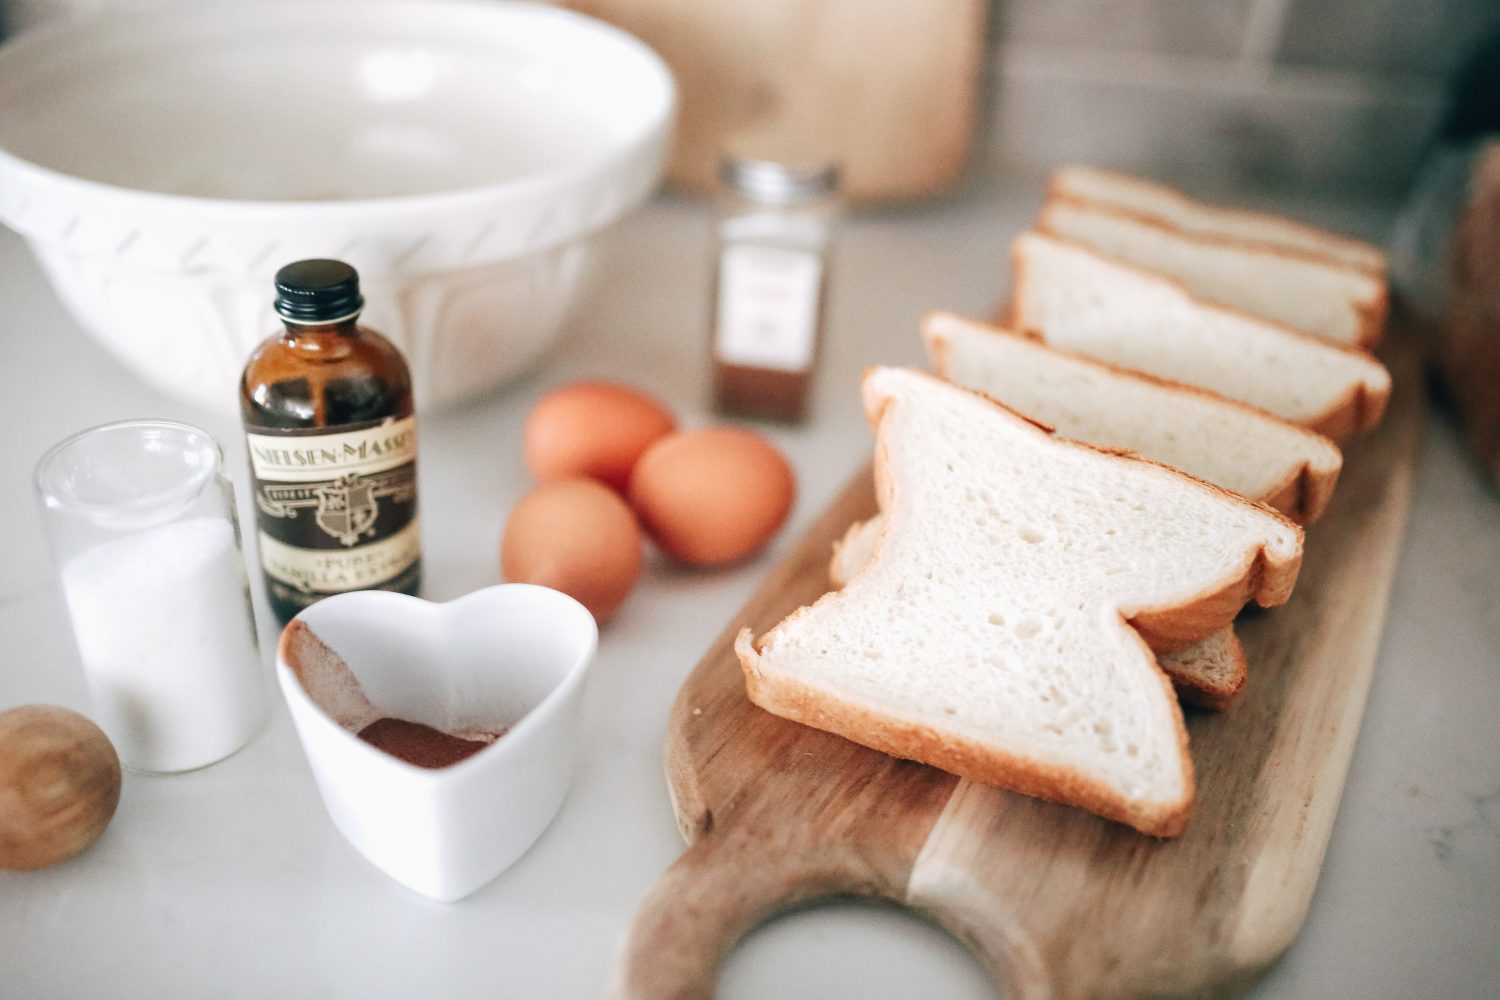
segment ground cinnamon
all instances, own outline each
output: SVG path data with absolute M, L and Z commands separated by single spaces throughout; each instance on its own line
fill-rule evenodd
M 716 409 L 729 414 L 794 421 L 803 419 L 822 337 L 827 287 L 827 267 L 837 206 L 838 169 L 826 164 L 801 167 L 762 160 L 732 159 L 724 165 L 725 198 L 715 227 L 718 259 L 714 274 L 714 306 L 711 341 Z
M 426 725 L 393 717 L 383 717 L 363 727 L 358 733 L 359 738 L 381 750 L 416 766 L 433 769 L 446 767 L 468 758 L 490 744 L 494 740 L 470 739 L 458 737 Z

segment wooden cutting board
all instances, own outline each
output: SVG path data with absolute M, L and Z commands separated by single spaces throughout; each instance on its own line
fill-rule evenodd
M 1389 353 L 1396 391 L 1383 427 L 1349 447 L 1341 483 L 1325 518 L 1309 530 L 1301 578 L 1291 602 L 1275 611 L 1246 613 L 1237 624 L 1250 669 L 1245 695 L 1225 714 L 1189 713 L 1188 724 L 1199 795 L 1195 816 L 1182 837 L 1161 842 L 1081 811 L 974 784 L 771 715 L 749 703 L 731 640 L 743 624 L 760 634 L 825 591 L 831 545 L 852 521 L 876 512 L 868 469 L 858 474 L 715 642 L 682 689 L 670 719 L 665 760 L 678 821 L 691 849 L 660 879 L 627 932 L 611 989 L 618 1000 L 681 1000 L 710 997 L 721 961 L 743 932 L 779 910 L 822 896 L 850 893 L 883 896 L 923 911 L 970 945 L 1014 1000 L 1226 996 L 1240 992 L 1289 945 L 1304 920 L 1333 823 L 1368 690 L 1405 523 L 1422 414 L 1421 379 L 1410 348 L 1397 343 Z
M 727 154 L 804 163 L 831 160 L 842 164 L 843 194 L 856 201 L 924 198 L 948 188 L 962 176 L 972 146 L 984 63 L 986 2 L 980 0 L 762 0 L 729 4 L 719 0 L 553 0 L 632 32 L 661 54 L 677 78 L 681 109 L 668 174 L 673 182 L 698 191 L 717 190 L 720 161 Z

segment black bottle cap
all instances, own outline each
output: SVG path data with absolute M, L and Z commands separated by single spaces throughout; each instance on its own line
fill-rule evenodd
M 360 293 L 358 275 L 354 268 L 341 261 L 329 259 L 313 259 L 294 262 L 281 268 L 275 276 L 276 297 L 275 310 L 286 321 L 305 324 L 329 323 L 355 315 L 362 309 L 364 301 Z

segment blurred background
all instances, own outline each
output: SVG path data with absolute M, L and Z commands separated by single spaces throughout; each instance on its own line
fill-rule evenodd
M 1487 34 L 1500 25 L 1500 5 L 1491 0 L 1039 0 L 897 0 L 879 5 L 883 16 L 942 25 L 949 34 L 979 11 L 984 63 L 974 150 L 984 164 L 1038 171 L 1070 160 L 1109 165 L 1158 177 L 1202 176 L 1228 186 L 1352 186 L 1372 195 L 1399 196 L 1409 184 L 1444 114 L 1449 79 Z M 727 38 L 742 46 L 753 28 L 799 20 L 796 37 L 809 38 L 807 21 L 787 14 L 796 8 L 816 9 L 822 22 L 839 21 L 838 7 L 868 22 L 870 8 L 862 2 L 733 4 L 702 0 L 563 0 L 568 6 L 623 24 L 666 53 L 681 76 L 684 68 L 672 49 L 691 47 L 718 60 L 722 75 Z M 144 6 L 149 0 L 0 0 L 0 13 L 9 32 L 75 12 Z M 888 72 L 891 59 L 920 47 L 917 31 L 902 30 L 892 44 L 862 39 L 863 58 L 870 71 Z M 825 54 L 838 46 L 831 35 L 818 41 Z
M 719 193 L 719 166 L 730 157 L 841 165 L 841 196 L 861 207 L 986 192 L 999 196 L 1067 162 L 1105 166 L 1171 183 L 1211 200 L 1268 207 L 1304 202 L 1314 218 L 1339 219 L 1307 199 L 1373 212 L 1362 233 L 1389 250 L 1393 296 L 1427 324 L 1430 358 L 1466 415 L 1471 446 L 1500 482 L 1500 400 L 1490 388 L 1500 357 L 1500 240 L 1491 220 L 1500 217 L 1500 3 L 1490 0 L 883 0 L 876 6 L 861 0 L 552 0 L 626 30 L 659 53 L 676 79 L 678 105 L 665 179 L 680 192 Z M 293 175 L 311 147 L 323 146 L 320 120 L 365 115 L 384 146 L 343 164 L 301 164 L 320 184 L 378 173 L 381 156 L 404 184 L 422 186 L 418 166 L 446 147 L 440 122 L 457 105 L 493 124 L 500 139 L 486 147 L 468 127 L 457 132 L 475 147 L 463 169 L 492 170 L 519 146 L 520 125 L 479 109 L 495 88 L 471 82 L 408 109 L 407 130 L 393 137 L 384 117 L 394 106 L 382 96 L 301 93 L 284 111 L 313 131 L 244 158 L 216 139 L 174 152 L 173 114 L 230 120 L 253 103 L 272 104 L 283 73 L 260 65 L 264 79 L 231 73 L 230 63 L 247 61 L 237 41 L 211 55 L 163 52 L 147 62 L 167 87 L 158 98 L 116 105 L 107 52 L 119 33 L 106 27 L 84 51 L 73 34 L 44 46 L 60 73 L 45 86 L 13 82 L 0 114 L 25 136 L 21 154 L 96 174 L 134 145 L 133 184 L 181 195 L 168 175 L 198 172 L 231 197 L 250 166 Z M 513 317 L 516 329 L 500 338 L 476 332 L 469 347 L 441 347 L 458 360 L 423 398 L 472 396 L 522 366 L 554 335 L 592 266 L 581 249 L 509 274 L 512 291 L 488 303 L 464 299 L 460 312 Z M 204 31 L 232 32 L 189 0 L 0 0 L 0 21 L 13 36 L 95 13 L 190 5 Z M 412 257 L 425 233 L 387 231 L 370 218 L 341 240 L 370 253 L 355 263 L 373 273 L 433 269 Z M 575 102 L 595 118 L 580 134 L 596 138 L 620 126 L 629 89 L 615 86 Z M 233 358 L 259 328 L 260 285 L 247 282 L 236 317 L 217 316 Z M 8 222 L 52 242 L 78 243 L 79 233 L 61 224 L 45 232 L 26 196 L 11 191 Z M 467 36 L 447 55 L 484 79 L 509 42 L 497 35 L 491 55 Z M 201 384 L 212 363 L 179 350 L 176 370 L 154 379 L 161 385 Z M 214 266 L 237 273 L 270 237 L 263 233 Z M 168 114 L 176 73 L 202 73 L 184 106 Z M 63 77 L 104 89 L 67 112 Z M 593 73 L 587 59 L 561 75 L 583 94 Z M 116 306 L 93 302 L 94 327 L 119 326 Z M 497 341 L 516 362 L 501 372 L 468 362 L 496 356 Z M 530 100 L 541 136 L 562 128 L 538 100 Z M 439 296 L 450 303 L 471 294 L 456 271 Z M 226 230 L 219 225 L 194 231 L 206 247 L 224 245 Z M 64 297 L 83 304 L 99 281 L 78 279 Z M 554 278 L 555 294 L 534 295 L 539 267 Z M 421 25 L 390 29 L 421 50 Z M 404 320 L 393 332 L 399 344 L 416 343 Z M 540 43 L 551 58 L 568 47 L 554 39 Z M 276 188 L 277 197 L 306 200 L 307 191 Z M 143 254 L 118 225 L 117 244 Z M 396 326 L 378 300 L 370 316 Z M 498 265 L 483 281 L 492 290 L 502 278 Z M 231 4 L 243 21 L 257 5 Z M 241 138 L 255 132 L 246 117 L 236 127 Z M 372 63 L 357 73 L 402 69 Z
M 1103 162 L 1157 176 L 1173 171 L 1215 175 L 1226 183 L 1347 185 L 1397 195 L 1411 179 L 1444 111 L 1447 80 L 1500 19 L 1500 5 L 1488 0 L 1117 0 L 1000 0 L 992 6 L 993 151 L 1000 162 L 1037 168 L 1074 160 Z

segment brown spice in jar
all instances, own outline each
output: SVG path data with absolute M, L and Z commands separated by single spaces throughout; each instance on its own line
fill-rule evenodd
M 359 738 L 380 750 L 416 766 L 432 769 L 442 768 L 458 763 L 488 746 L 494 740 L 472 739 L 458 737 L 426 725 L 393 717 L 383 717 L 363 727 L 358 733 Z
M 716 357 L 714 370 L 715 404 L 717 411 L 727 415 L 796 422 L 805 419 L 807 412 L 807 399 L 812 376 L 810 370 L 784 371 L 732 364 Z

